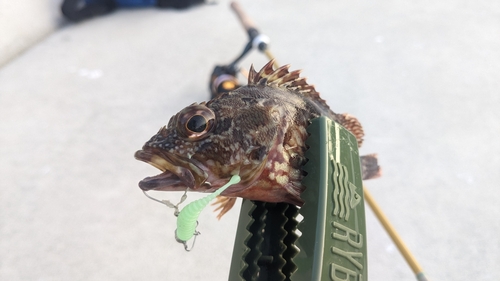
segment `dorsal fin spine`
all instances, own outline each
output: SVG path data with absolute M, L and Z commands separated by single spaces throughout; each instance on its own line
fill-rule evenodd
M 248 85 L 256 84 L 255 83 L 254 81 L 257 79 L 258 75 L 258 74 L 255 70 L 253 64 L 250 67 L 250 69 L 248 75 Z
M 329 107 L 316 90 L 314 86 L 307 83 L 305 78 L 300 76 L 301 70 L 288 71 L 290 66 L 286 65 L 282 66 L 275 70 L 273 68 L 274 60 L 271 60 L 257 73 L 252 65 L 249 72 L 248 81 L 248 85 L 260 85 L 280 88 L 296 92 L 297 93 L 314 102 L 318 106 L 324 110 L 330 111 L 334 115 L 336 120 L 355 135 L 359 146 L 362 145 L 364 133 L 361 125 L 355 117 L 347 114 L 336 114 L 331 111 Z

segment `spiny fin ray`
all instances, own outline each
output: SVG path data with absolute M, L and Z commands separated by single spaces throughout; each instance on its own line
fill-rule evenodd
M 327 111 L 331 111 L 325 100 L 322 99 L 314 86 L 307 83 L 306 78 L 300 76 L 301 71 L 297 70 L 289 72 L 289 65 L 285 65 L 273 70 L 274 60 L 270 60 L 267 64 L 263 66 L 261 70 L 257 72 L 252 65 L 249 72 L 248 81 L 248 85 L 266 85 L 272 87 L 276 87 L 288 90 L 293 91 L 311 100 Z M 363 144 L 364 131 L 358 119 L 351 115 L 347 114 L 334 114 L 337 122 L 338 122 L 352 133 L 353 133 L 357 140 L 359 148 Z
M 337 119 L 338 118 L 337 122 L 339 123 L 356 137 L 358 143 L 358 147 L 362 147 L 361 146 L 363 142 L 364 132 L 362 126 L 356 117 L 353 116 L 346 113 L 342 114 L 336 114 Z
M 216 197 L 216 201 L 213 203 L 211 205 L 216 207 L 214 211 L 215 212 L 219 211 L 219 214 L 217 215 L 217 219 L 221 219 L 223 215 L 227 213 L 234 205 L 236 201 L 237 198 L 231 197 L 226 197 L 220 195 Z
M 289 65 L 285 65 L 280 67 L 275 70 L 273 69 L 274 59 L 263 66 L 259 72 L 256 72 L 252 64 L 248 77 L 248 85 L 266 85 L 294 91 L 314 101 L 326 110 L 330 110 L 330 108 L 315 89 L 314 86 L 307 83 L 306 78 L 300 77 L 301 70 L 297 70 L 289 72 Z

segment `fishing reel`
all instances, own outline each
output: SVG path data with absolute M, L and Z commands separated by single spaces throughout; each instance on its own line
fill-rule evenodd
M 212 99 L 223 93 L 235 90 L 241 86 L 238 81 L 237 76 L 237 70 L 235 66 L 231 64 L 227 66 L 216 65 L 211 75 L 209 85 L 210 90 Z
M 265 54 L 270 60 L 275 58 L 274 57 L 269 50 L 269 44 L 270 40 L 268 36 L 260 33 L 251 19 L 245 14 L 240 6 L 237 2 L 232 2 L 231 7 L 238 17 L 247 34 L 249 39 L 240 55 L 228 65 L 219 65 L 215 66 L 210 78 L 209 86 L 211 94 L 211 98 L 217 97 L 220 94 L 234 90 L 242 86 L 238 83 L 237 74 L 240 71 L 237 65 L 252 49 L 256 49 Z

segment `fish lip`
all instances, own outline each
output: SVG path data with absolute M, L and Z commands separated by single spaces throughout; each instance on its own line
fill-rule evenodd
M 156 190 L 160 191 L 161 190 L 167 191 L 174 190 L 181 190 L 186 188 L 185 184 L 181 181 L 179 177 L 168 171 L 167 171 L 155 176 L 146 177 L 138 183 L 138 184 L 142 191 Z
M 158 149 L 154 149 L 147 147 L 143 147 L 143 149 L 136 152 L 134 156 L 137 160 L 147 163 L 157 168 L 163 172 L 158 175 L 145 178 L 139 182 L 139 187 L 145 191 L 152 190 L 173 191 L 177 191 L 189 189 L 195 190 L 206 181 L 207 175 L 201 168 L 188 158 L 177 154 L 167 153 Z

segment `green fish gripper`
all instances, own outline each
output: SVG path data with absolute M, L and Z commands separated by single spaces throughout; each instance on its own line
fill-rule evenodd
M 293 281 L 352 280 L 367 280 L 367 251 L 363 187 L 361 177 L 361 169 L 356 138 L 347 130 L 337 123 L 325 117 L 320 117 L 313 120 L 307 130 L 310 135 L 305 143 L 309 146 L 306 156 L 309 160 L 303 168 L 307 175 L 302 182 L 307 189 L 300 195 L 305 202 L 301 209 L 291 204 L 255 202 L 244 200 L 241 208 L 229 277 L 230 281 L 241 280 L 264 281 L 289 280 Z

